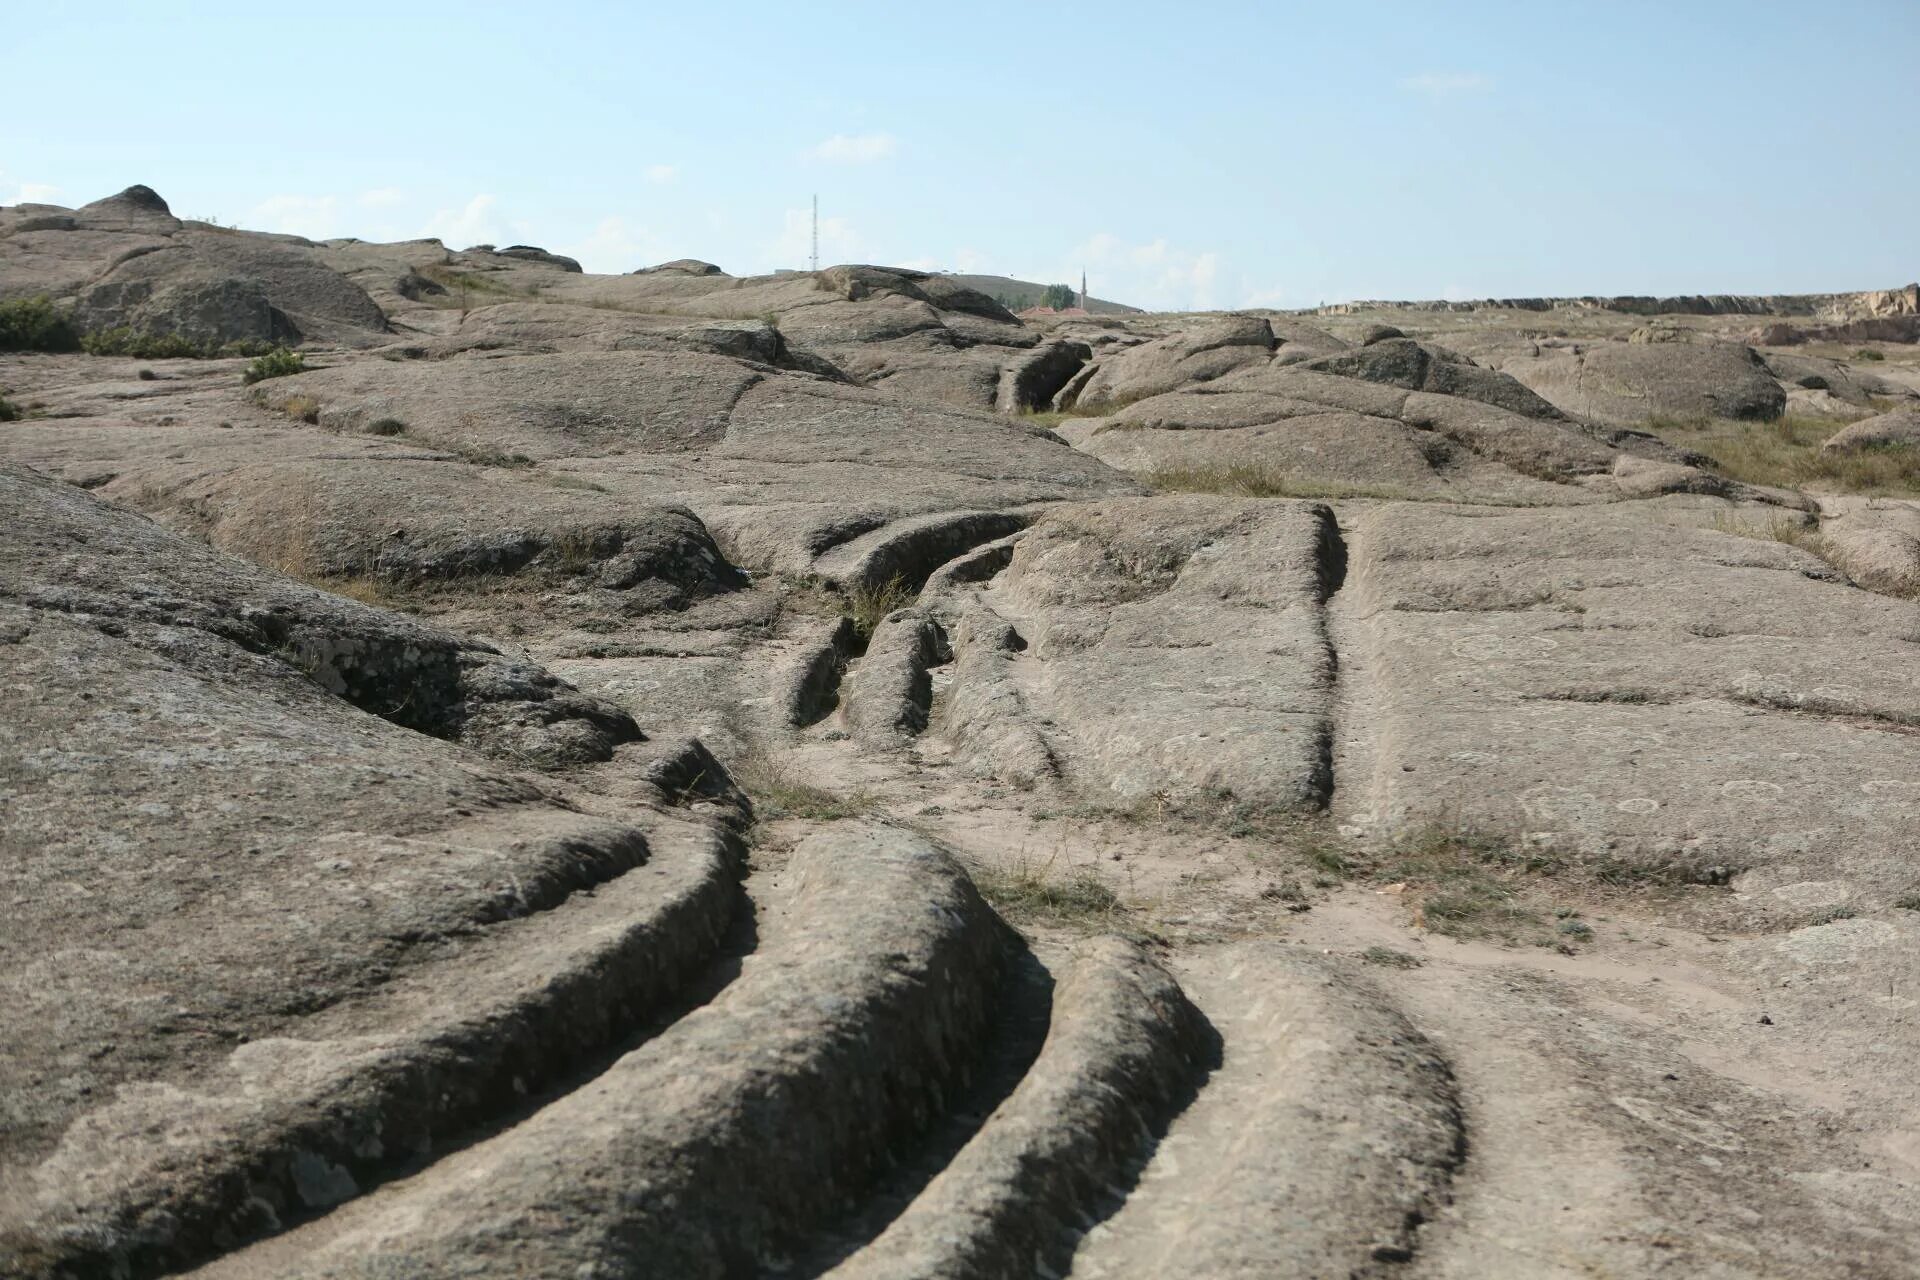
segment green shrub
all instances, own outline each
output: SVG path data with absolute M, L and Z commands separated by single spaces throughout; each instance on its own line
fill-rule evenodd
M 80 337 L 68 319 L 45 296 L 41 297 L 0 302 L 0 350 L 63 352 L 80 349 Z
M 283 347 L 277 347 L 251 361 L 243 374 L 243 382 L 250 385 L 264 380 L 299 373 L 305 370 L 304 357 L 298 353 Z
M 389 417 L 382 417 L 371 422 L 367 428 L 367 433 L 378 436 L 396 436 L 404 433 L 406 429 L 405 423 L 395 418 Z
M 1856 349 L 1852 356 L 1857 360 L 1871 362 L 1885 361 L 1885 354 L 1879 350 L 1871 348 Z
M 3 397 L 0 397 L 0 422 L 10 422 L 18 419 L 21 415 L 17 407 Z
M 194 358 L 204 354 L 201 346 L 178 335 L 141 333 L 125 327 L 89 332 L 80 339 L 83 349 L 89 354 L 99 356 L 122 356 L 145 359 Z
M 277 344 L 251 339 L 220 343 L 212 341 L 198 342 L 177 334 L 137 331 L 125 326 L 89 332 L 79 339 L 81 348 L 92 355 L 127 357 L 142 359 L 210 359 L 222 357 L 260 356 L 280 349 Z

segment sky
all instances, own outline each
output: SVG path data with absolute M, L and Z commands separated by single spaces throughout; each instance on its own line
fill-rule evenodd
M 1154 308 L 1304 307 L 1347 299 L 1829 291 L 1893 287 L 1920 277 L 1920 0 L 1560 0 L 1499 3 L 970 3 L 438 4 L 423 0 L 271 6 L 0 0 L 11 110 L 0 114 L 0 201 L 78 205 L 140 182 L 157 189 L 178 215 L 309 236 L 538 244 L 608 273 L 694 256 L 741 275 L 807 265 L 810 197 L 819 195 L 821 263 L 856 261 L 1077 283 L 1084 268 L 1093 295 Z

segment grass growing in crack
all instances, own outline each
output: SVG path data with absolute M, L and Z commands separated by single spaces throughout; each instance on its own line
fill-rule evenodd
M 488 446 L 457 445 L 443 447 L 463 461 L 476 466 L 509 469 L 527 469 L 536 466 L 534 459 L 522 453 L 504 451 Z
M 1367 948 L 1361 954 L 1361 959 L 1366 963 L 1382 967 L 1405 969 L 1415 969 L 1423 966 L 1425 961 L 1420 957 L 1388 947 L 1376 945 Z
M 570 530 L 557 536 L 548 547 L 554 566 L 564 573 L 579 574 L 588 571 L 596 562 L 596 546 L 598 539 L 596 533 L 590 530 Z
M 591 480 L 567 473 L 546 471 L 532 471 L 527 478 L 532 481 L 555 489 L 606 494 L 612 491 L 606 486 Z
M 1004 865 L 981 865 L 970 868 L 971 877 L 982 896 L 1000 915 L 1015 923 L 1036 922 L 1092 928 L 1106 924 L 1124 911 L 1118 894 L 1093 871 L 1075 868 L 1057 874 L 1051 860 L 1045 863 L 1018 861 Z
M 515 300 L 539 300 L 538 290 L 520 289 L 493 278 L 490 273 L 461 270 L 450 266 L 436 264 L 421 267 L 418 273 L 442 286 L 446 292 L 428 300 L 430 305 L 459 310 L 463 317 L 469 310 Z
M 1591 941 L 1592 930 L 1571 906 L 1558 906 L 1549 920 L 1545 905 L 1549 881 L 1571 891 L 1674 891 L 1682 886 L 1726 883 L 1727 869 L 1635 860 L 1611 855 L 1588 855 L 1440 820 L 1412 829 L 1369 869 L 1374 877 L 1403 883 L 1415 921 L 1435 932 L 1461 938 L 1487 938 L 1568 949 L 1572 942 Z
M 1200 493 L 1257 498 L 1270 497 L 1316 499 L 1347 498 L 1413 499 L 1408 491 L 1393 487 L 1314 480 L 1293 475 L 1283 468 L 1264 462 L 1240 462 L 1204 466 L 1164 467 L 1145 472 L 1142 478 L 1161 493 Z
M 763 753 L 755 752 L 746 756 L 731 772 L 735 781 L 751 800 L 758 820 L 791 817 L 814 821 L 835 821 L 863 815 L 873 809 L 874 799 L 862 792 L 846 793 L 833 791 L 802 779 L 787 765 Z
M 397 611 L 407 611 L 409 607 L 408 599 L 397 592 L 394 584 L 378 577 L 367 575 L 321 575 L 311 580 L 313 584 L 333 594 L 353 599 L 366 604 Z
M 858 585 L 847 593 L 846 614 L 852 619 L 858 644 L 863 646 L 869 641 L 880 622 L 890 613 L 914 603 L 919 593 L 901 577 L 896 575 L 880 586 Z
M 1867 448 L 1841 453 L 1825 453 L 1820 445 L 1849 423 L 1874 414 L 1874 409 L 1863 409 L 1852 419 L 1789 414 L 1765 423 L 1704 417 L 1653 416 L 1645 427 L 1673 444 L 1707 455 L 1722 473 L 1733 479 L 1757 485 L 1793 488 L 1813 488 L 1872 495 L 1909 495 L 1920 493 L 1920 449 L 1896 446 Z
M 1706 526 L 1714 531 L 1741 537 L 1767 541 L 1775 541 L 1818 552 L 1819 536 L 1817 525 L 1808 519 L 1782 515 L 1773 515 L 1761 522 L 1751 523 L 1730 512 L 1721 512 Z
M 1150 397 L 1146 395 L 1123 395 L 1089 406 L 1075 405 L 1061 410 L 1020 410 L 1014 416 L 1021 421 L 1050 431 L 1065 422 L 1081 419 L 1109 417 L 1132 405 Z
M 1541 914 L 1528 903 L 1521 891 L 1526 878 L 1554 870 L 1559 859 L 1551 850 L 1517 849 L 1507 839 L 1436 821 L 1413 830 L 1396 845 L 1377 874 L 1406 884 L 1415 921 L 1438 933 L 1461 938 L 1497 937 L 1509 941 L 1550 941 L 1550 932 Z

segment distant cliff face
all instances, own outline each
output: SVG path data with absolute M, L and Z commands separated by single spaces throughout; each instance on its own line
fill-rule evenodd
M 1516 298 L 1457 301 L 1363 301 L 1329 305 L 1317 309 L 1321 315 L 1346 315 L 1387 308 L 1408 310 L 1469 312 L 1486 309 L 1535 311 L 1576 310 L 1605 310 L 1638 315 L 1737 315 L 1810 317 L 1836 322 L 1882 317 L 1920 315 L 1920 284 L 1911 284 L 1903 288 L 1849 293 L 1793 295 L 1703 295 L 1664 297 L 1632 295 L 1608 297 Z

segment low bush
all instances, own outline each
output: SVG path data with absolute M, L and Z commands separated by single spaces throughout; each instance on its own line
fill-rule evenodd
M 250 385 L 268 379 L 300 373 L 305 370 L 304 357 L 298 353 L 283 347 L 277 347 L 251 360 L 243 374 L 243 382 Z
M 80 350 L 81 337 L 63 313 L 56 309 L 46 296 L 0 302 L 0 350 L 58 352 Z
M 4 397 L 0 395 L 0 422 L 8 422 L 17 420 L 21 415 L 19 409 Z
M 1870 348 L 1861 348 L 1853 351 L 1853 358 L 1860 361 L 1871 362 L 1877 362 L 1884 361 L 1885 357 L 1884 353 L 1876 349 Z
M 259 356 L 278 349 L 275 344 L 251 339 L 228 342 L 196 341 L 178 334 L 143 332 L 125 326 L 86 333 L 79 338 L 79 347 L 91 355 L 145 359 L 209 359 L 225 357 Z

